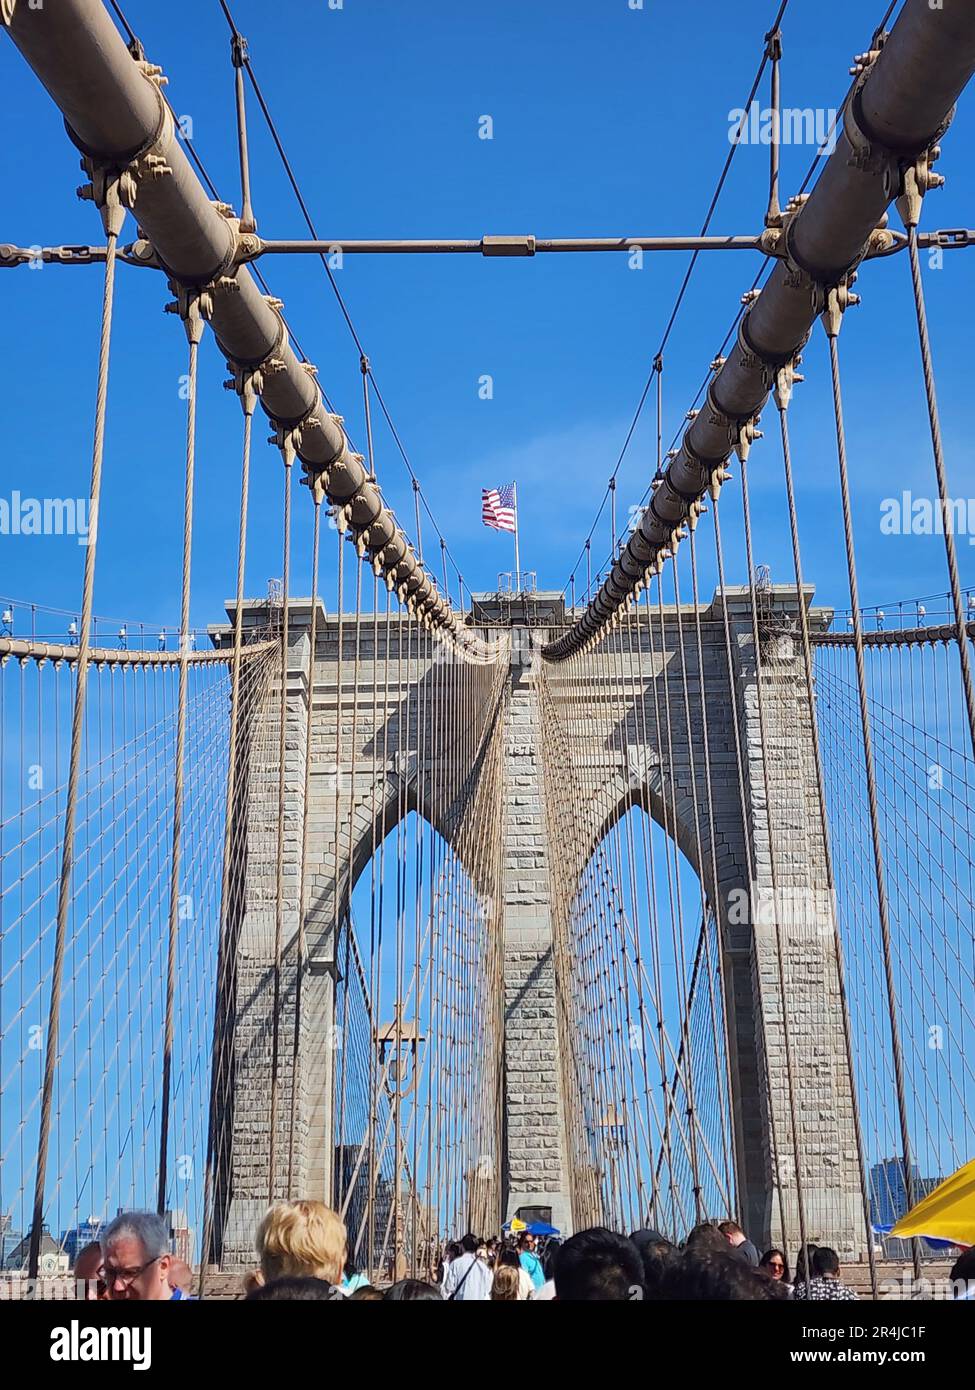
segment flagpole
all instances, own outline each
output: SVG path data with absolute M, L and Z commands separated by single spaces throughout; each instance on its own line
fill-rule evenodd
M 519 546 L 518 523 L 518 511 L 516 483 L 512 483 L 512 491 L 514 507 L 514 527 L 515 569 L 515 589 L 516 593 L 520 593 L 521 589 L 520 582 L 520 569 Z

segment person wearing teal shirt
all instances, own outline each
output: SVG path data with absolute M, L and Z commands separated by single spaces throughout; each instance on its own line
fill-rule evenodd
M 531 1279 L 535 1289 L 539 1288 L 546 1282 L 541 1262 L 533 1250 L 534 1241 L 532 1236 L 524 1232 L 519 1239 L 519 1258 L 521 1264 Z

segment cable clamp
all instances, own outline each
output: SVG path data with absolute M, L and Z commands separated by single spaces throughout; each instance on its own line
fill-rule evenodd
M 895 204 L 906 229 L 916 228 L 919 223 L 924 196 L 931 190 L 943 187 L 946 181 L 945 177 L 933 171 L 933 166 L 942 153 L 940 145 L 935 143 L 920 155 L 913 165 L 905 166 L 902 172 L 902 191 Z
M 277 427 L 273 434 L 269 436 L 268 442 L 276 445 L 281 453 L 283 462 L 286 468 L 290 468 L 294 462 L 301 444 L 302 426 L 282 426 Z M 343 526 L 338 529 L 345 530 Z
M 717 503 L 722 485 L 732 479 L 733 475 L 725 464 L 719 464 L 712 472 L 708 488 L 708 495 L 713 503 Z
M 771 219 L 758 238 L 758 246 L 767 255 L 786 262 L 791 275 L 800 268 L 791 261 L 788 236 L 791 227 L 810 195 L 806 193 L 793 195 L 788 201 L 786 207 Z
M 791 361 L 780 367 L 776 373 L 774 392 L 776 404 L 779 410 L 784 412 L 788 409 L 793 392 L 794 385 L 803 382 L 804 378 L 796 369 L 803 359 L 797 354 Z
M 170 279 L 169 284 L 170 291 L 176 296 L 175 301 L 165 304 L 164 312 L 178 315 L 182 320 L 189 342 L 199 344 L 203 337 L 204 323 L 211 318 L 213 306 L 212 288 L 203 286 L 185 286 Z
M 752 420 L 741 422 L 738 429 L 734 450 L 741 463 L 746 465 L 751 446 L 754 441 L 763 437 L 763 433 L 757 427 L 761 419 L 760 415 L 756 415 Z
M 878 31 L 867 51 L 856 56 L 849 71 L 855 82 L 843 112 L 843 130 L 852 152 L 850 164 L 864 172 L 884 176 L 886 198 L 892 197 L 893 168 L 897 158 L 890 149 L 882 145 L 867 129 L 862 110 L 863 90 L 889 36 L 885 31 Z
M 131 169 L 120 170 L 117 166 L 101 162 L 86 156 L 81 160 L 81 167 L 89 176 L 90 182 L 76 189 L 79 199 L 93 202 L 98 209 L 107 236 L 119 237 L 128 210 L 134 206 L 136 195 L 136 178 Z
M 822 307 L 819 312 L 828 336 L 832 338 L 838 337 L 846 309 L 860 305 L 860 296 L 852 292 L 851 287 L 857 277 L 855 272 L 851 272 L 835 286 L 818 286 L 817 290 Z
M 257 400 L 263 390 L 263 374 L 260 369 L 239 365 L 229 360 L 227 366 L 232 378 L 224 382 L 225 389 L 235 391 L 239 396 L 245 415 L 253 416 Z

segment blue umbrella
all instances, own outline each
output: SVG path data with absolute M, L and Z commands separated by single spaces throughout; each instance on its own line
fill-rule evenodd
M 922 1236 L 924 1242 L 936 1250 L 949 1250 L 955 1247 L 955 1242 L 934 1237 Z M 882 1235 L 890 1235 L 893 1228 L 893 1223 L 886 1223 L 880 1224 L 874 1223 L 872 1227 L 873 1231 Z M 910 1237 L 896 1237 L 901 1240 Z
M 549 1237 L 559 1235 L 560 1231 L 556 1228 L 544 1222 L 537 1221 L 527 1225 L 527 1232 L 532 1235 Z

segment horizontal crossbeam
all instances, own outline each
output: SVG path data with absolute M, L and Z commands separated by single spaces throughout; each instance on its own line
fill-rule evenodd
M 539 238 L 528 236 L 485 236 L 479 239 L 435 239 L 283 240 L 253 238 L 259 247 L 248 259 L 280 254 L 435 254 L 479 254 L 487 258 L 526 258 L 545 253 L 664 251 L 701 252 L 713 250 L 762 251 L 761 237 L 746 235 L 690 237 L 648 237 L 634 236 L 579 238 Z M 88 265 L 105 263 L 107 247 L 91 245 L 21 246 L 0 242 L 0 268 L 45 265 Z M 975 246 L 975 229 L 953 228 L 918 234 L 918 244 L 921 249 L 966 249 Z M 119 258 L 132 265 L 152 267 L 153 259 L 149 242 L 137 241 L 119 249 Z M 904 233 L 890 232 L 891 246 L 870 248 L 864 260 L 886 258 L 907 249 L 908 239 Z

